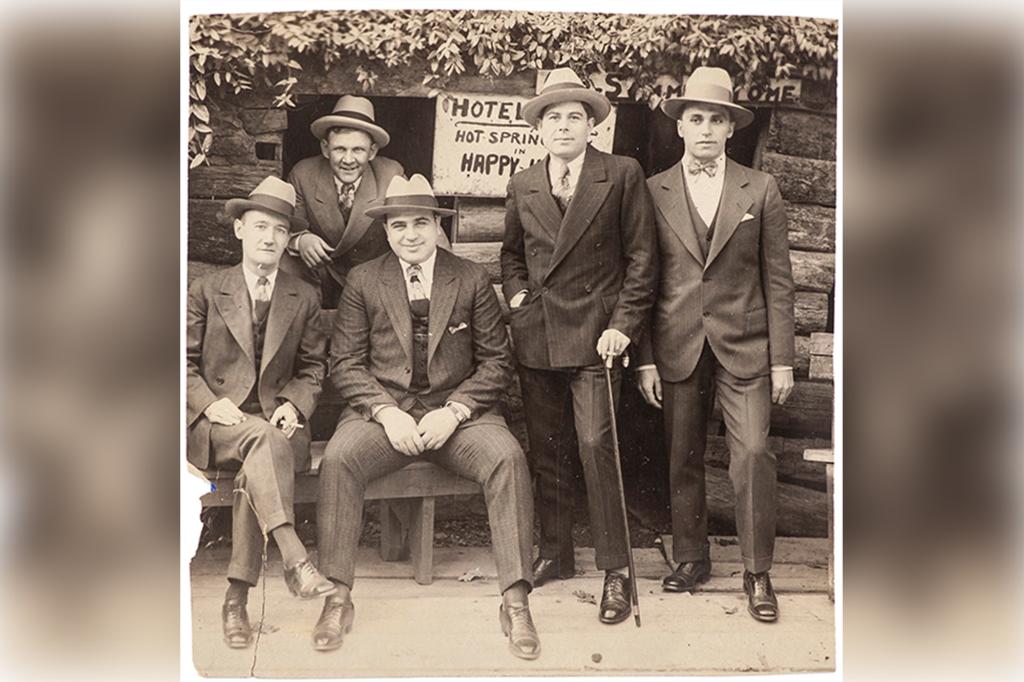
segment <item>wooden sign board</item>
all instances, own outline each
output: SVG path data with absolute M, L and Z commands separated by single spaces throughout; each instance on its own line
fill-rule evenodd
M 504 197 L 512 175 L 543 159 L 547 153 L 541 143 L 540 135 L 521 118 L 521 108 L 529 99 L 516 96 L 458 93 L 441 93 L 436 101 L 433 165 L 434 190 L 436 194 L 484 197 Z M 612 112 L 592 133 L 591 144 L 600 151 L 611 152 L 614 138 L 615 112 L 614 106 Z

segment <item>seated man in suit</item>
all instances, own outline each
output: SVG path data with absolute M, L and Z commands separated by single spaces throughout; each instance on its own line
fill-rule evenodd
M 366 98 L 347 95 L 338 99 L 331 113 L 316 119 L 310 126 L 312 134 L 320 140 L 322 154 L 305 159 L 296 164 L 287 178 L 297 192 L 297 215 L 309 222 L 309 228 L 292 234 L 281 268 L 299 275 L 321 289 L 323 308 L 336 308 L 349 271 L 354 266 L 377 258 L 389 251 L 382 220 L 365 215 L 366 206 L 383 196 L 392 178 L 405 176 L 402 164 L 378 154 L 391 141 L 388 132 L 376 122 L 373 104 Z M 443 234 L 440 242 L 445 249 L 450 246 Z
M 436 248 L 440 216 L 454 213 L 438 207 L 427 179 L 415 174 L 411 180 L 393 179 L 384 201 L 366 211 L 373 218 L 383 215 L 392 252 L 352 270 L 339 305 L 331 345 L 330 378 L 347 403 L 321 465 L 318 519 L 320 561 L 326 575 L 339 589 L 327 601 L 312 636 L 316 650 L 335 650 L 352 624 L 355 611 L 350 597 L 367 483 L 423 458 L 483 485 L 502 600 L 498 618 L 513 654 L 526 660 L 538 657 L 540 645 L 526 599 L 531 588 L 532 504 L 529 472 L 522 450 L 505 423 L 498 407 L 511 382 L 512 356 L 498 301 L 484 268 Z
M 266 536 L 272 536 L 281 551 L 286 584 L 294 595 L 308 599 L 331 593 L 336 588 L 313 567 L 295 530 L 293 502 L 294 472 L 307 469 L 310 461 L 307 422 L 315 407 L 325 372 L 325 339 L 317 324 L 319 309 L 316 292 L 307 284 L 277 268 L 291 230 L 305 223 L 294 215 L 295 189 L 278 178 L 267 177 L 244 199 L 228 200 L 225 211 L 234 217 L 234 234 L 242 243 L 242 262 L 238 266 L 204 275 L 189 286 L 187 308 L 187 387 L 188 461 L 200 469 L 241 468 L 235 483 L 232 556 L 228 571 L 229 586 L 221 614 L 225 640 L 231 648 L 246 648 L 253 640 L 246 608 L 248 589 L 258 581 Z

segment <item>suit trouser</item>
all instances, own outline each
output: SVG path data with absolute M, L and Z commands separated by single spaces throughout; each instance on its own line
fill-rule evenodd
M 743 562 L 747 571 L 762 572 L 772 568 L 776 520 L 776 458 L 767 448 L 767 437 L 770 423 L 770 378 L 766 376 L 744 379 L 733 376 L 720 365 L 706 341 L 700 359 L 692 375 L 681 382 L 663 381 L 663 403 L 667 443 L 670 457 L 670 482 L 673 537 L 673 557 L 676 562 L 699 561 L 709 556 L 707 508 L 704 459 L 707 437 L 707 423 L 716 390 L 721 406 L 730 458 L 729 473 L 736 497 L 735 518 Z
M 260 415 L 248 415 L 246 420 L 234 426 L 212 424 L 210 440 L 214 468 L 242 465 L 234 484 L 232 528 L 232 550 L 227 577 L 256 585 L 260 574 L 264 535 L 284 524 L 294 524 L 294 478 L 295 456 L 292 444 L 279 429 L 275 428 Z
M 629 562 L 612 437 L 607 386 L 602 365 L 547 371 L 520 366 L 520 376 L 530 447 L 530 460 L 537 479 L 537 502 L 541 536 L 539 552 L 541 558 L 557 560 L 563 570 L 574 566 L 572 530 L 575 501 L 575 457 L 581 462 L 586 484 L 590 523 L 595 549 L 597 569 L 604 570 L 624 568 Z M 614 397 L 617 406 L 622 373 L 617 368 L 612 371 Z M 574 430 L 577 447 L 572 447 Z
M 500 589 L 502 593 L 519 580 L 532 584 L 531 566 L 533 507 L 528 469 L 521 447 L 504 424 L 472 423 L 458 428 L 441 448 L 423 453 L 420 458 L 407 456 L 392 448 L 382 425 L 375 422 L 353 420 L 340 424 L 328 444 L 320 470 L 320 489 L 318 503 L 318 529 L 319 567 L 327 577 L 353 587 L 355 573 L 355 557 L 363 521 L 364 496 L 366 487 L 371 481 L 400 469 L 422 458 L 482 485 L 485 498 Z M 422 418 L 422 413 L 413 411 L 414 418 Z

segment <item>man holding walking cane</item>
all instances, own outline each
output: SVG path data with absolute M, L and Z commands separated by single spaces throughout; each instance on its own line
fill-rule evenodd
M 640 165 L 631 158 L 602 153 L 587 144 L 593 130 L 611 111 L 606 97 L 584 86 L 572 69 L 562 68 L 551 71 L 540 93 L 523 107 L 522 117 L 538 130 L 549 156 L 511 178 L 508 188 L 504 238 L 501 254 L 503 293 L 511 308 L 511 330 L 519 367 L 530 447 L 530 461 L 537 480 L 536 508 L 541 528 L 540 553 L 533 567 L 534 586 L 575 575 L 572 533 L 575 459 L 578 455 L 586 482 L 597 567 L 607 573 L 598 615 L 602 623 L 619 623 L 630 616 L 629 579 L 623 572 L 630 562 L 625 514 L 613 436 L 613 403 L 618 397 L 622 369 L 611 369 L 606 383 L 604 363 L 622 355 L 635 339 L 652 305 L 658 270 L 653 207 Z

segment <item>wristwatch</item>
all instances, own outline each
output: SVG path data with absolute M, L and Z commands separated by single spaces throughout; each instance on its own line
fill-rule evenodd
M 468 418 L 466 414 L 462 411 L 458 409 L 455 405 L 449 402 L 444 405 L 448 409 L 454 414 L 456 418 L 458 423 L 460 424 Z

